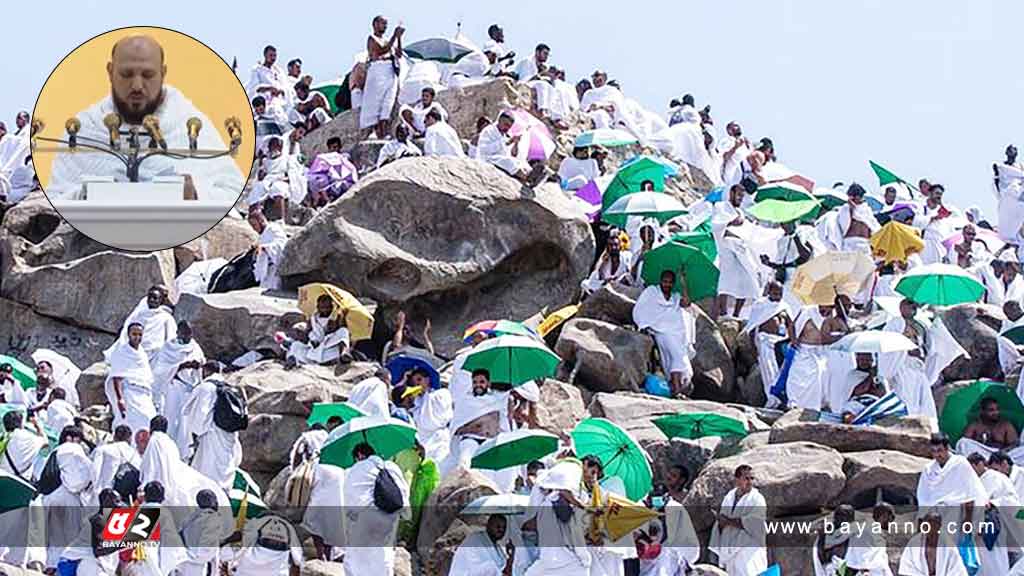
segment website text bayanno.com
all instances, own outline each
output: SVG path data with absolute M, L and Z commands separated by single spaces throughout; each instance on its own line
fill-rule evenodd
M 822 521 L 765 521 L 766 533 L 770 535 L 789 536 L 810 535 L 818 533 L 856 537 L 867 535 L 929 533 L 934 529 L 931 523 L 911 521 L 893 521 L 886 524 L 872 521 L 835 523 L 829 519 Z M 978 535 L 995 534 L 999 532 L 999 527 L 992 521 L 981 521 L 979 522 L 941 522 L 936 524 L 938 532 L 953 535 L 974 534 Z

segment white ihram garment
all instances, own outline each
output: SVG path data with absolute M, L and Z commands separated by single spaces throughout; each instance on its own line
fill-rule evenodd
M 720 513 L 729 517 L 742 519 L 743 530 L 733 527 L 720 528 L 717 522 L 713 527 L 708 549 L 717 554 L 719 563 L 730 576 L 756 576 L 768 568 L 767 561 L 765 517 L 767 506 L 764 498 L 755 487 L 738 499 L 734 487 L 724 498 L 721 506 Z
M 693 374 L 691 359 L 693 355 L 693 340 L 695 333 L 695 320 L 693 314 L 682 307 L 679 293 L 674 293 L 666 300 L 659 285 L 652 285 L 644 289 L 633 308 L 633 320 L 640 330 L 648 329 L 652 331 L 661 357 L 662 367 L 666 374 L 681 373 L 684 381 L 688 380 Z
M 374 127 L 378 122 L 389 120 L 395 103 L 398 90 L 398 79 L 391 60 L 375 60 L 368 64 L 359 117 L 360 130 Z M 374 39 L 381 45 L 386 43 L 375 37 Z
M 149 428 L 150 420 L 157 414 L 152 397 L 152 387 L 153 377 L 147 356 L 141 347 L 133 349 L 127 342 L 117 346 L 110 355 L 110 371 L 105 383 L 105 393 L 113 413 L 112 429 L 116 429 L 120 424 L 127 424 L 131 429 L 133 434 L 139 430 Z M 119 410 L 113 382 L 113 378 L 120 378 L 122 397 L 125 403 L 125 414 Z
M 208 379 L 197 385 L 184 405 L 181 416 L 186 439 L 193 439 L 197 444 L 191 456 L 190 463 L 193 468 L 225 489 L 231 488 L 237 468 L 242 460 L 242 451 L 237 432 L 228 432 L 220 428 L 214 421 L 214 408 L 217 396 L 217 380 Z

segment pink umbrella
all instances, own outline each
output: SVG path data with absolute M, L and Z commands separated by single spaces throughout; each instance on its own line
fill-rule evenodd
M 521 109 L 513 109 L 508 111 L 514 118 L 513 126 L 509 130 L 509 136 L 521 136 L 520 142 L 526 142 L 526 161 L 547 160 L 554 151 L 556 147 L 554 140 L 547 126 L 540 120 L 525 110 Z
M 976 233 L 975 241 L 981 243 L 993 254 L 1004 248 L 1005 244 L 999 237 L 997 233 L 991 231 L 980 227 L 975 227 Z M 960 243 L 963 239 L 962 229 L 955 234 L 943 240 L 943 244 L 947 249 L 951 249 L 955 245 Z

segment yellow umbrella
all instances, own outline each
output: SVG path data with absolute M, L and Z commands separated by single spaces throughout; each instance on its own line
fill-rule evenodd
M 544 318 L 538 327 L 538 332 L 542 338 L 553 330 L 572 317 L 578 312 L 579 305 L 569 305 L 553 312 Z
M 828 252 L 814 258 L 798 268 L 793 280 L 792 291 L 807 305 L 833 305 L 837 293 L 851 297 L 857 294 L 873 277 L 875 266 L 870 257 L 860 252 Z
M 592 541 L 597 539 L 602 533 L 607 535 L 610 541 L 617 541 L 634 530 L 642 526 L 654 518 L 658 517 L 659 513 L 641 504 L 632 501 L 611 491 L 606 494 L 607 502 L 603 501 L 604 497 L 600 485 L 594 485 L 590 506 L 592 510 L 599 511 L 593 514 L 589 528 Z
M 885 263 L 903 262 L 911 255 L 922 251 L 925 246 L 918 230 L 910 226 L 895 221 L 891 221 L 871 236 L 870 242 L 874 256 L 878 258 L 884 258 Z
M 334 303 L 334 318 L 344 311 L 346 325 L 349 331 L 351 342 L 369 339 L 372 334 L 374 320 L 372 315 L 366 307 L 352 294 L 336 286 L 325 283 L 312 283 L 299 288 L 298 295 L 298 305 L 303 314 L 307 316 L 313 316 L 316 312 L 316 303 L 319 297 L 324 294 L 328 295 Z

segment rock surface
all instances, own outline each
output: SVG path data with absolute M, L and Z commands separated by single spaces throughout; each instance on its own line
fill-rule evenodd
M 244 252 L 257 242 L 259 236 L 244 219 L 233 217 L 229 215 L 222 220 L 202 236 L 173 249 L 178 273 L 184 270 L 196 261 L 217 258 L 224 258 L 228 260 Z
M 581 304 L 576 316 L 578 318 L 587 318 L 624 326 L 633 325 L 632 312 L 636 300 L 644 288 L 639 286 L 625 286 L 617 283 L 606 285 L 586 298 Z
M 80 233 L 61 218 L 41 191 L 35 191 L 5 212 L 0 229 L 0 278 L 4 278 L 13 267 L 34 267 L 70 261 L 111 249 Z
M 836 503 L 852 504 L 857 508 L 863 508 L 873 505 L 876 501 L 877 491 L 881 489 L 885 502 L 896 503 L 916 502 L 916 491 L 919 475 L 928 464 L 930 459 L 891 450 L 868 450 L 860 452 L 843 453 L 844 462 L 843 469 L 847 479 L 843 491 L 836 497 Z
M 640 391 L 646 374 L 654 343 L 652 337 L 610 323 L 582 318 L 574 318 L 565 323 L 554 351 L 563 359 L 563 372 L 572 371 L 576 374 L 574 383 L 595 392 Z
M 34 365 L 30 357 L 31 353 L 39 348 L 48 348 L 68 357 L 78 366 L 83 369 L 92 363 L 102 359 L 102 352 L 116 339 L 112 334 L 73 326 L 56 319 L 37 314 L 28 306 L 6 299 L 0 297 L 0 350 L 5 354 L 15 356 L 30 365 Z
M 739 455 L 715 460 L 706 466 L 695 481 L 684 502 L 691 512 L 696 530 L 705 530 L 713 524 L 712 510 L 717 510 L 727 492 L 732 489 L 735 468 L 743 463 L 753 467 L 757 487 L 765 497 L 769 508 L 769 515 L 797 514 L 816 510 L 840 494 L 846 482 L 842 455 L 832 448 L 809 442 L 794 442 L 785 444 L 771 444 L 746 451 Z
M 457 520 L 460 512 L 464 506 L 479 497 L 498 493 L 497 487 L 486 477 L 476 471 L 457 468 L 441 481 L 425 505 L 418 534 L 416 546 L 421 557 L 433 574 L 447 574 L 447 568 L 456 549 L 462 538 L 455 542 L 450 538 L 441 538 Z M 460 536 L 464 537 L 470 530 L 465 530 Z
M 954 361 L 942 374 L 945 382 L 983 378 L 991 378 L 997 376 L 1000 369 L 998 361 L 997 338 L 1003 314 L 999 308 L 982 304 L 964 304 L 946 309 L 940 313 L 943 322 L 953 336 L 970 355 L 969 359 L 962 358 Z
M 83 368 L 82 372 L 77 383 L 77 389 L 82 407 L 84 407 L 107 403 L 104 386 L 107 377 L 109 373 L 109 366 L 106 362 L 100 361 Z
M 539 427 L 555 434 L 571 430 L 581 420 L 587 416 L 587 412 L 580 389 L 565 383 L 549 379 L 540 386 L 541 399 L 537 406 L 537 416 Z
M 714 400 L 724 402 L 731 401 L 735 393 L 736 374 L 730 350 L 717 324 L 696 305 L 691 308 L 696 315 L 696 333 L 694 345 L 698 353 L 691 359 L 694 372 L 693 381 L 693 397 Z
M 584 217 L 557 187 L 549 184 L 530 191 L 492 166 L 472 160 L 453 158 L 408 158 L 392 163 L 363 179 L 343 197 L 326 208 L 288 242 L 280 271 L 286 283 L 295 286 L 311 281 L 327 281 L 379 302 L 378 324 L 391 324 L 399 307 L 415 318 L 432 318 L 435 348 L 447 356 L 462 346 L 459 336 L 466 326 L 482 318 L 526 318 L 547 305 L 571 301 L 590 266 L 594 249 L 592 232 Z
M 176 317 L 190 322 L 195 334 L 207 357 L 230 362 L 247 351 L 261 349 L 280 350 L 273 338 L 275 331 L 287 331 L 294 324 L 305 319 L 298 308 L 295 296 L 281 297 L 264 293 L 258 288 L 226 293 L 201 295 L 183 294 L 176 307 Z
M 772 426 L 770 434 L 770 443 L 777 444 L 800 441 L 810 441 L 831 447 L 841 452 L 854 452 L 877 449 L 894 450 L 921 457 L 929 457 L 928 441 L 931 434 L 930 422 L 922 417 L 885 418 L 870 426 L 854 426 L 823 423 L 817 421 L 819 415 L 816 411 L 793 409 L 788 412 Z

